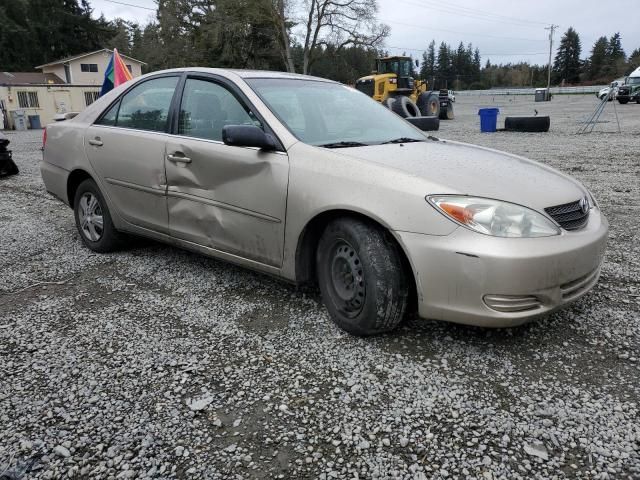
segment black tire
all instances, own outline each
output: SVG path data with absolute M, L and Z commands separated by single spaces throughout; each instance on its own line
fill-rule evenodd
M 381 104 L 390 110 L 393 110 L 392 106 L 395 101 L 395 98 L 393 97 L 387 97 Z
M 550 117 L 546 116 L 537 116 L 533 117 L 505 117 L 505 130 L 509 131 L 528 132 L 548 132 L 550 125 Z
M 630 101 L 627 99 L 618 99 L 619 103 L 622 104 L 626 104 Z
M 418 128 L 423 131 L 435 131 L 439 130 L 440 120 L 438 117 L 428 116 L 423 116 L 419 117 L 407 118 L 406 120 Z
M 438 93 L 430 91 L 428 92 L 424 92 L 419 95 L 417 99 L 416 104 L 422 116 L 433 116 L 438 117 L 440 114 L 440 103 Z
M 395 99 L 391 106 L 392 111 L 397 114 L 403 118 L 420 116 L 420 111 L 414 102 L 409 98 L 404 96 L 400 96 L 395 98 Z
M 0 177 L 4 177 L 18 174 L 19 170 L 16 164 L 12 159 L 12 155 L 10 151 L 4 150 L 5 151 L 0 150 Z
M 103 253 L 111 252 L 119 249 L 123 243 L 123 235 L 115 229 L 105 200 L 95 182 L 91 179 L 86 179 L 77 188 L 74 199 L 74 215 L 79 235 L 85 246 L 96 252 Z M 81 205 L 84 196 L 85 199 L 95 198 L 97 202 L 97 207 L 93 208 L 90 214 L 94 218 L 102 216 L 102 228 L 98 228 L 98 223 L 92 223 L 93 229 L 85 227 L 81 219 L 83 213 L 83 209 Z M 99 235 L 98 238 L 90 238 L 93 232 Z
M 443 120 L 452 120 L 454 119 L 454 115 L 453 104 L 449 102 L 446 108 L 440 110 L 440 114 L 439 118 Z
M 344 217 L 334 220 L 327 226 L 320 239 L 316 255 L 318 280 L 324 303 L 333 321 L 342 329 L 352 334 L 360 336 L 372 335 L 393 330 L 401 321 L 407 308 L 409 295 L 409 284 L 403 267 L 402 256 L 395 242 L 390 240 L 381 229 L 357 218 Z

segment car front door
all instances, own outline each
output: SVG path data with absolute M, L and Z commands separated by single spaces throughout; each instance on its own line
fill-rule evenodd
M 189 77 L 185 80 L 176 129 L 167 142 L 166 166 L 169 227 L 171 235 L 203 246 L 279 268 L 282 262 L 289 164 L 285 151 L 268 152 L 257 149 L 224 145 L 222 141 L 222 130 L 225 125 L 256 125 L 267 128 L 238 90 L 223 80 L 203 77 Z
M 131 89 L 115 103 L 85 132 L 85 149 L 91 165 L 98 174 L 109 198 L 123 218 L 132 224 L 168 234 L 168 220 L 166 198 L 165 160 L 167 133 L 169 129 L 169 111 L 180 77 L 175 75 L 153 78 L 142 82 Z

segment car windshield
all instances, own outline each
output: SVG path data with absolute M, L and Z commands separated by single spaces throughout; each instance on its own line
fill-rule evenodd
M 317 146 L 350 147 L 385 143 L 399 139 L 406 141 L 424 141 L 426 136 L 400 117 L 364 94 L 341 84 L 310 80 L 269 78 L 247 79 L 247 82 L 295 137 L 306 143 Z
M 635 85 L 640 84 L 640 77 L 629 77 L 626 83 L 629 85 Z

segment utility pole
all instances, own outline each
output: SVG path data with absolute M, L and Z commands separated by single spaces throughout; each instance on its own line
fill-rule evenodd
M 550 90 L 551 72 L 552 58 L 553 38 L 554 30 L 560 26 L 552 24 L 544 29 L 550 31 L 549 36 L 549 50 L 548 73 L 548 78 L 546 94 L 546 100 L 549 101 L 550 97 Z

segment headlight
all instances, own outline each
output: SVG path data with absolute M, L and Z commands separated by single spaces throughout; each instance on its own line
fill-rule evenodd
M 560 234 L 560 229 L 549 219 L 543 215 L 533 210 L 516 204 L 489 199 L 463 196 L 435 195 L 426 198 L 436 209 L 455 222 L 465 227 L 483 234 L 501 237 L 517 237 L 524 238 L 554 236 Z

